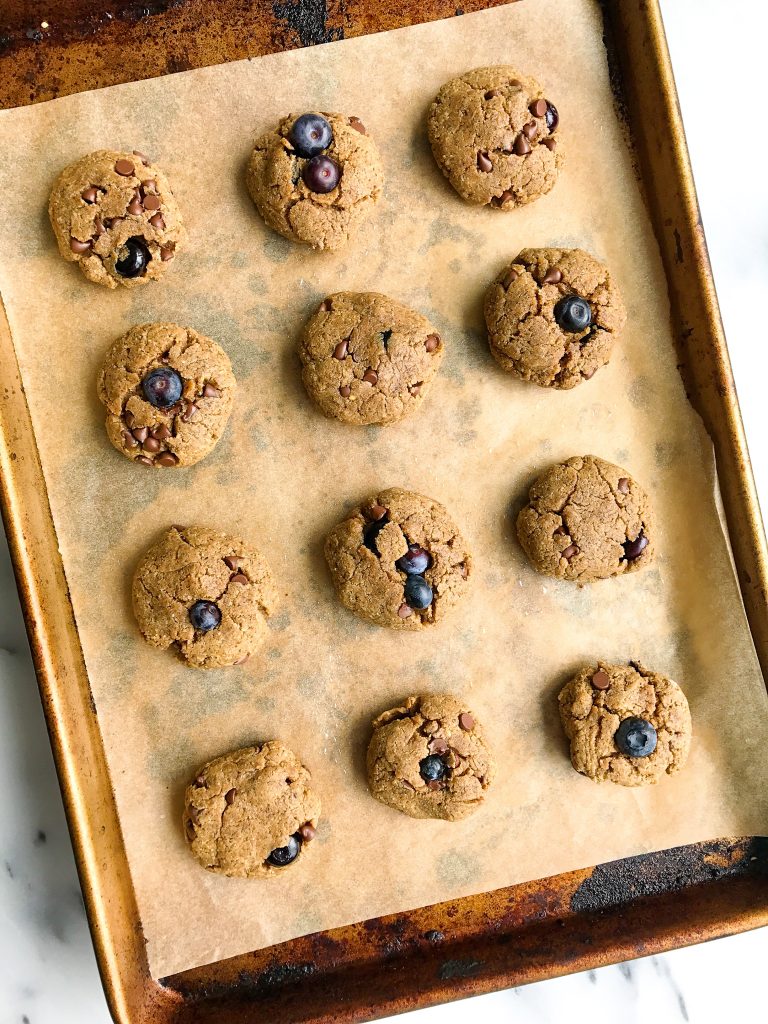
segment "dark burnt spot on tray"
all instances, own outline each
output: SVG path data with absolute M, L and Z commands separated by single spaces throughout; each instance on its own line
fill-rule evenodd
M 315 45 L 344 38 L 343 28 L 339 27 L 328 28 L 327 23 L 328 12 L 326 0 L 295 0 L 295 2 L 273 3 L 272 8 L 275 18 L 286 22 L 288 26 L 297 33 L 302 46 Z
M 444 962 L 440 967 L 438 973 L 440 980 L 447 981 L 447 980 L 468 978 L 476 976 L 481 970 L 484 965 L 484 961 L 471 959 L 452 959 Z

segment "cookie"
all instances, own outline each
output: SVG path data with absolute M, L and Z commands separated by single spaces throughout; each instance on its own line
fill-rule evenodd
M 368 783 L 371 794 L 383 803 L 414 818 L 433 818 L 455 821 L 473 814 L 481 805 L 494 773 L 494 762 L 486 743 L 481 725 L 463 701 L 449 694 L 410 696 L 402 706 L 386 712 L 375 719 L 367 756 Z
M 267 877 L 276 875 L 305 856 L 308 845 L 315 836 L 321 808 L 320 800 L 310 788 L 310 773 L 293 752 L 277 740 L 236 750 L 206 763 L 186 790 L 183 820 L 184 832 L 191 851 L 203 867 L 213 872 L 233 877 Z
M 325 554 L 334 586 L 343 605 L 362 618 L 382 626 L 406 630 L 420 630 L 442 621 L 448 611 L 457 605 L 467 590 L 472 563 L 468 546 L 443 506 L 429 498 L 397 487 L 378 493 L 352 510 L 329 534 L 325 544 Z
M 536 570 L 546 575 L 582 582 L 589 582 L 635 571 L 650 563 L 654 555 L 652 510 L 647 494 L 624 469 L 591 455 L 569 459 L 548 469 L 533 484 L 529 493 L 529 502 L 520 512 L 517 519 L 517 534 L 522 547 Z
M 558 129 L 559 114 L 536 80 L 505 65 L 474 69 L 444 84 L 431 105 L 428 116 L 428 136 L 436 162 L 455 190 L 468 202 L 509 210 L 536 200 L 554 187 L 563 161 L 563 152 Z
M 49 203 L 49 215 L 61 254 L 67 260 L 78 264 L 83 274 L 91 281 L 111 288 L 138 286 L 161 277 L 185 242 L 186 236 L 180 211 L 166 175 L 145 156 L 138 152 L 100 150 L 83 157 L 65 169 L 54 184 Z
M 106 431 L 113 446 L 128 458 L 145 466 L 172 468 L 194 465 L 209 453 L 221 437 L 231 413 L 236 385 L 230 362 L 225 352 L 215 342 L 191 329 L 171 323 L 149 323 L 135 326 L 113 343 L 106 356 L 97 384 L 99 398 L 107 408 Z
M 394 300 L 378 293 L 339 292 L 326 298 L 305 326 L 299 349 L 303 381 L 308 393 L 325 415 L 351 424 L 383 424 L 400 420 L 420 405 L 442 361 L 445 347 L 434 327 L 424 316 Z
M 688 756 L 692 731 L 690 711 L 685 695 L 677 683 L 634 662 L 624 665 L 599 664 L 584 668 L 565 685 L 558 698 L 561 721 L 570 745 L 570 754 L 573 766 L 577 771 L 596 781 L 609 781 L 625 786 L 639 786 L 653 783 L 682 769 Z
M 143 556 L 134 575 L 132 591 L 133 610 L 144 639 L 153 646 L 164 649 L 173 645 L 187 665 L 200 668 L 224 667 L 242 663 L 262 645 L 267 635 L 266 621 L 278 601 L 272 574 L 261 553 L 236 538 L 202 526 L 187 527 L 172 527 Z
M 581 249 L 524 249 L 510 265 L 501 271 L 486 293 L 485 316 L 491 352 L 501 367 L 518 378 L 546 387 L 569 389 L 592 377 L 597 370 L 609 361 L 615 339 L 626 323 L 626 313 L 621 296 L 606 267 L 594 257 Z
M 378 148 L 359 119 L 336 113 L 311 114 L 285 116 L 277 127 L 257 138 L 247 167 L 246 180 L 251 198 L 268 226 L 290 240 L 307 244 L 318 250 L 337 250 L 344 247 L 368 218 L 379 200 L 383 184 L 383 170 Z

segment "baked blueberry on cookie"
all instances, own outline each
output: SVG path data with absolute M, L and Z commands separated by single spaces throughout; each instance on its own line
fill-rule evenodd
M 203 766 L 186 790 L 183 820 L 184 833 L 192 853 L 205 869 L 232 877 L 267 877 L 276 875 L 305 856 L 308 845 L 315 836 L 321 809 L 320 800 L 310 787 L 310 773 L 293 752 L 277 740 L 240 749 L 219 757 Z
M 267 621 L 277 602 L 276 588 L 271 571 L 260 552 L 236 538 L 205 527 L 193 526 L 188 528 L 172 527 L 143 555 L 134 575 L 132 591 L 133 610 L 143 637 L 151 645 L 163 649 L 173 646 L 188 665 L 199 668 L 224 667 L 242 663 L 262 645 L 267 635 Z
M 418 630 L 442 621 L 446 613 L 458 603 L 468 589 L 472 563 L 468 546 L 444 507 L 432 499 L 397 487 L 378 493 L 352 510 L 344 520 L 332 529 L 325 543 L 325 555 L 334 585 L 342 604 L 359 616 L 376 624 L 398 629 Z
M 546 470 L 531 486 L 528 503 L 520 512 L 517 519 L 517 536 L 533 567 L 543 574 L 569 580 L 589 582 L 635 571 L 647 565 L 654 558 L 653 519 L 649 497 L 624 469 L 591 455 L 571 458 Z
M 450 694 L 410 696 L 402 705 L 375 718 L 367 756 L 368 783 L 371 794 L 382 802 L 412 817 L 459 820 L 475 812 L 481 805 L 494 773 L 494 761 L 486 744 L 482 727 L 474 714 L 463 701 Z
M 290 239 L 320 249 L 336 250 L 344 247 L 363 222 L 368 218 L 380 197 L 383 183 L 383 170 L 378 148 L 359 119 L 341 114 L 311 112 L 284 117 L 277 127 L 257 138 L 247 168 L 246 179 L 249 192 L 259 212 L 269 227 Z
M 598 369 L 609 361 L 615 339 L 626 323 L 626 314 L 621 296 L 606 267 L 594 257 L 580 249 L 541 248 L 524 250 L 500 272 L 485 294 L 485 316 L 491 352 L 501 367 L 518 378 L 546 387 L 569 389 L 592 377 Z
M 426 317 L 398 302 L 378 293 L 340 292 L 327 297 L 306 324 L 299 349 L 303 381 L 307 391 L 325 415 L 351 424 L 383 424 L 400 420 L 420 405 L 442 361 L 444 348 L 440 336 Z
M 634 662 L 624 665 L 600 663 L 583 669 L 565 685 L 558 697 L 561 721 L 570 745 L 571 761 L 577 771 L 597 781 L 609 781 L 626 786 L 638 786 L 656 782 L 663 777 L 679 771 L 685 764 L 689 751 L 692 731 L 690 711 L 685 695 L 677 683 Z
M 226 426 L 232 409 L 236 384 L 229 359 L 217 343 L 193 330 L 169 322 L 136 325 L 110 347 L 98 379 L 98 396 L 107 409 L 106 431 L 113 446 L 128 458 L 145 466 L 168 468 L 190 466 L 202 459 L 215 446 Z
M 161 277 L 184 243 L 186 236 L 180 212 L 166 175 L 149 158 L 138 152 L 101 150 L 83 157 L 65 169 L 54 184 L 49 203 L 49 215 L 61 254 L 68 261 L 76 262 L 88 280 L 113 288 L 120 286 L 133 287 Z
M 536 80 L 505 65 L 475 69 L 444 83 L 432 104 L 428 116 L 428 134 L 435 160 L 456 191 L 467 201 L 507 210 L 532 202 L 554 187 L 563 160 L 558 111 Z

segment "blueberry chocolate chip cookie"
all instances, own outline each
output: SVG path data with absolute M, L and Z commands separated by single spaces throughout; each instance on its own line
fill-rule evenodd
M 259 212 L 269 227 L 293 241 L 308 244 L 317 249 L 337 250 L 347 245 L 351 237 L 369 216 L 380 197 L 383 183 L 383 170 L 378 148 L 359 119 L 336 113 L 306 113 L 299 116 L 291 114 L 281 120 L 278 126 L 257 139 L 248 164 L 246 178 L 248 190 Z
M 163 649 L 174 646 L 187 665 L 199 668 L 218 668 L 242 663 L 263 644 L 267 633 L 267 620 L 277 603 L 276 588 L 271 571 L 260 552 L 236 538 L 199 525 L 186 528 L 172 527 L 143 556 L 134 575 L 132 591 L 133 610 L 143 637 L 151 645 Z
M 639 786 L 655 782 L 682 769 L 688 756 L 692 731 L 690 711 L 685 695 L 677 683 L 634 662 L 624 665 L 599 664 L 584 668 L 565 685 L 558 697 L 561 721 L 570 745 L 570 752 L 573 768 L 595 781 L 609 781 L 626 786 Z
M 351 424 L 383 424 L 400 420 L 420 405 L 442 361 L 444 349 L 442 340 L 430 322 L 423 315 L 382 294 L 341 292 L 327 297 L 306 324 L 299 349 L 304 386 L 325 415 Z
M 402 706 L 389 710 L 375 719 L 367 756 L 368 783 L 371 794 L 382 802 L 412 817 L 441 819 L 453 821 L 467 817 L 480 807 L 493 777 L 494 763 L 479 722 L 463 701 L 449 694 L 408 697 Z
M 310 773 L 293 752 L 277 740 L 227 753 L 204 765 L 186 791 L 183 818 L 184 833 L 191 851 L 201 865 L 210 871 L 232 877 L 267 877 L 276 875 L 305 856 L 308 845 L 315 836 L 321 809 L 320 800 L 310 787 Z
M 49 215 L 61 254 L 68 261 L 76 262 L 88 280 L 113 288 L 120 286 L 133 287 L 161 277 L 184 243 L 186 236 L 180 211 L 166 175 L 145 156 L 137 151 L 132 152 L 100 150 L 83 157 L 65 169 L 54 184 L 49 203 Z
M 98 396 L 107 409 L 106 430 L 113 447 L 133 461 L 149 467 L 170 468 L 193 465 L 211 451 L 224 431 L 232 409 L 236 384 L 229 359 L 217 343 L 191 329 L 171 323 L 150 323 L 135 326 L 110 346 L 98 379 Z
M 487 205 L 506 210 L 532 202 L 554 187 L 563 159 L 559 133 L 559 113 L 536 80 L 507 65 L 474 69 L 444 84 L 431 106 L 428 117 L 428 134 L 435 160 L 456 191 L 468 202 Z
M 517 536 L 533 567 L 543 574 L 569 580 L 589 582 L 635 571 L 647 565 L 654 556 L 652 511 L 647 494 L 624 469 L 591 455 L 569 459 L 546 470 L 530 488 L 528 504 L 520 511 L 517 520 Z
M 625 325 L 626 314 L 621 296 L 606 267 L 594 257 L 580 249 L 541 248 L 524 250 L 499 274 L 486 293 L 485 315 L 491 352 L 501 367 L 518 378 L 546 387 L 569 389 L 592 377 L 598 369 L 609 361 L 615 338 Z
M 396 487 L 379 493 L 358 506 L 330 532 L 325 545 L 325 554 L 333 582 L 342 604 L 361 617 L 378 625 L 407 630 L 418 630 L 442 621 L 446 613 L 459 602 L 467 590 L 472 564 L 468 546 L 444 506 L 429 498 Z

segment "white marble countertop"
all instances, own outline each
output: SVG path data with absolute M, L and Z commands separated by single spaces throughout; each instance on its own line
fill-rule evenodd
M 763 183 L 768 146 L 762 124 L 768 93 L 764 72 L 768 6 L 758 0 L 662 0 L 696 180 L 756 477 L 764 509 L 768 509 L 768 453 L 764 385 L 751 364 L 763 353 L 768 282 L 768 193 Z M 7 550 L 2 538 L 0 552 L 0 772 L 5 787 L 0 816 L 0 1024 L 108 1024 L 109 1019 L 96 967 Z M 704 1024 L 717 1020 L 741 1020 L 765 1002 L 762 975 L 768 955 L 768 928 L 659 956 L 405 1015 L 414 1024 L 451 1024 L 469 1019 L 493 1024 L 514 1019 L 517 1024 L 559 1024 L 566 1019 L 635 1024 L 651 1019 L 657 1024 L 682 1021 Z M 736 149 L 737 138 L 750 141 Z

